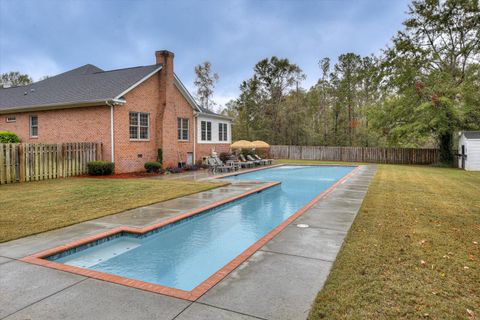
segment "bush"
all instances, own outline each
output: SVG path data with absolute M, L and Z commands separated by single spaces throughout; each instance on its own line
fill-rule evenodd
M 208 164 L 204 163 L 203 160 L 197 160 L 196 162 L 196 166 L 200 169 L 208 169 Z
M 0 131 L 0 143 L 20 143 L 20 139 L 15 133 L 7 131 Z
M 221 153 L 220 153 L 219 157 L 221 161 L 226 162 L 227 160 L 231 160 L 232 154 L 227 152 L 223 152 Z
M 256 153 L 253 150 L 249 149 L 243 149 L 241 150 L 241 154 L 242 154 L 246 157 L 248 155 L 254 156 L 253 155 Z
M 94 161 L 87 163 L 87 167 L 88 173 L 90 175 L 97 176 L 106 175 L 110 175 L 114 173 L 114 164 L 113 162 L 101 161 Z
M 157 149 L 157 162 L 160 163 L 161 167 L 163 164 L 163 152 L 161 148 Z
M 145 168 L 147 172 L 152 173 L 160 173 L 158 172 L 162 171 L 162 164 L 158 162 L 147 162 L 144 164 L 144 168 Z
M 177 167 L 169 167 L 165 170 L 168 171 L 170 173 L 174 174 L 183 172 L 184 170 L 183 168 Z
M 202 167 L 200 166 L 199 166 L 195 164 L 196 165 L 187 165 L 185 168 L 186 171 L 195 171 L 200 169 Z

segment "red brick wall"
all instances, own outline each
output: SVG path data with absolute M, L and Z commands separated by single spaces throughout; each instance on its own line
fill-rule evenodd
M 103 158 L 110 161 L 110 110 L 108 106 L 98 106 L 96 107 L 90 107 L 55 110 L 31 112 L 4 114 L 0 114 L 0 131 L 6 130 L 16 133 L 21 138 L 22 142 L 29 143 L 53 143 L 76 142 L 103 142 Z M 38 138 L 30 138 L 29 131 L 29 118 L 32 114 L 38 116 Z M 6 123 L 6 118 L 8 115 L 16 117 L 16 123 Z
M 219 154 L 223 152 L 230 152 L 230 144 L 197 144 L 196 148 L 197 160 L 202 160 L 202 157 L 210 155 L 212 153 L 212 149 L 215 149 L 216 154 Z
M 174 83 L 173 62 L 173 54 L 165 51 L 156 52 L 157 63 L 163 64 L 162 70 L 125 95 L 126 104 L 114 107 L 115 172 L 119 173 L 140 171 L 144 171 L 144 162 L 157 160 L 157 149 L 162 148 L 164 167 L 175 166 L 180 162 L 187 162 L 187 153 L 193 153 L 194 129 L 193 110 Z M 110 161 L 111 157 L 110 132 L 110 106 L 104 106 L 44 111 L 30 113 L 16 113 L 17 123 L 5 123 L 6 115 L 0 115 L 0 130 L 12 131 L 18 134 L 24 142 L 58 143 L 62 142 L 99 141 L 103 142 L 103 159 Z M 148 141 L 136 141 L 130 140 L 129 131 L 129 112 L 144 112 L 150 114 L 150 129 Z M 229 144 L 196 144 L 196 161 L 209 154 L 214 146 L 218 153 L 229 151 Z M 177 117 L 189 118 L 189 141 L 178 141 Z M 37 139 L 29 138 L 29 115 L 37 115 L 39 123 L 39 135 Z

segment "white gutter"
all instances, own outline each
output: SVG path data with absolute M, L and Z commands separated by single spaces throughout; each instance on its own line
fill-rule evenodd
M 111 153 L 111 162 L 115 162 L 115 157 L 114 128 L 114 106 L 117 105 L 118 105 L 118 99 L 117 101 L 113 100 L 115 101 L 106 101 L 106 104 L 110 106 L 110 133 Z M 124 99 L 122 103 L 126 102 L 124 101 Z
M 193 163 L 195 166 L 196 162 L 196 143 L 197 145 L 196 136 L 196 123 L 198 118 L 197 117 L 198 115 L 194 110 L 193 115 Z

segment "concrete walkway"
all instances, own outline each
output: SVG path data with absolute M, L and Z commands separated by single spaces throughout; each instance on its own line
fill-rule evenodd
M 375 166 L 365 166 L 301 216 L 198 300 L 193 302 L 153 293 L 26 263 L 16 260 L 27 255 L 66 243 L 122 225 L 141 227 L 155 223 L 189 210 L 226 198 L 240 194 L 259 186 L 263 182 L 235 181 L 228 186 L 82 223 L 72 226 L 0 244 L 0 319 L 170 319 L 305 319 L 317 292 L 321 289 L 346 235 L 359 209 L 375 171 Z M 201 174 L 194 177 L 179 177 L 183 179 L 205 179 Z M 308 228 L 296 227 L 300 224 L 309 224 Z

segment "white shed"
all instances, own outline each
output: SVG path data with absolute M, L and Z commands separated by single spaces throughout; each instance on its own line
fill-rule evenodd
M 465 131 L 460 134 L 458 150 L 459 158 L 458 167 L 470 171 L 480 171 L 480 131 Z

